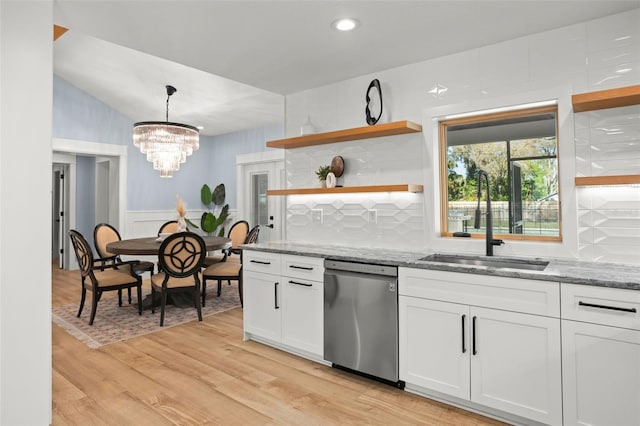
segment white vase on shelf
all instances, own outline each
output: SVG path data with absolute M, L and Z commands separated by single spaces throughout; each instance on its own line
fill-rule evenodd
M 187 225 L 184 216 L 179 216 L 177 220 L 177 232 L 186 232 L 187 230 Z

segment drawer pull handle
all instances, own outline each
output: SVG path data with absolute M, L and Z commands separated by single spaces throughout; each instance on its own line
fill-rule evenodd
M 585 302 L 579 301 L 578 305 L 588 307 L 589 307 L 612 310 L 626 312 L 635 313 L 637 312 L 636 308 L 624 308 L 620 307 L 603 305 L 587 303 Z
M 312 287 L 313 285 L 314 284 L 308 283 L 304 283 L 291 280 L 288 282 L 291 284 L 293 284 L 308 287 Z
M 313 267 L 306 267 L 294 265 L 289 265 L 290 268 L 305 270 L 311 271 L 312 269 L 313 271 Z
M 465 329 L 466 315 L 462 315 L 462 338 L 462 353 L 466 353 L 465 336 Z
M 253 259 L 249 261 L 252 263 L 254 263 L 266 265 L 270 265 L 272 263 L 267 261 L 263 261 L 253 260 Z
M 476 316 L 473 316 L 472 319 L 472 354 L 475 355 L 477 354 L 476 341 Z

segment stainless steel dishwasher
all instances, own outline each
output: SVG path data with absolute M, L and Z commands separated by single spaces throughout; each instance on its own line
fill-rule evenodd
M 398 308 L 397 285 L 397 267 L 332 260 L 326 259 L 325 263 L 324 284 L 324 360 L 331 362 L 333 366 L 365 374 L 402 388 L 405 384 L 398 379 Z

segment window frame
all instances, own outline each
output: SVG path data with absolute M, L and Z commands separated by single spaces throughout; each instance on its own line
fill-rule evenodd
M 440 237 L 453 238 L 453 232 L 449 231 L 448 167 L 447 160 L 448 155 L 447 128 L 451 126 L 511 118 L 549 113 L 555 113 L 556 157 L 558 180 L 558 236 L 495 233 L 493 237 L 508 240 L 517 240 L 535 242 L 552 242 L 557 243 L 563 241 L 562 218 L 561 174 L 560 147 L 559 106 L 555 103 L 551 105 L 532 106 L 520 108 L 516 106 L 512 109 L 498 112 L 482 112 L 456 117 L 444 117 L 438 121 L 439 159 L 440 204 Z M 470 233 L 471 238 L 485 239 L 485 235 L 481 233 Z

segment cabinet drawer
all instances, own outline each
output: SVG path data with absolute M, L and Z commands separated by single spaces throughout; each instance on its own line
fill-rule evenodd
M 279 275 L 281 266 L 281 254 L 277 253 L 266 252 L 247 250 L 243 250 L 243 271 L 251 271 Z
M 640 330 L 640 291 L 584 285 L 569 284 L 561 283 L 562 318 L 586 322 Z
M 324 278 L 324 259 L 320 258 L 294 255 L 282 255 L 282 272 L 281 270 L 282 276 L 323 282 Z
M 556 317 L 560 316 L 560 296 L 559 283 L 544 281 L 494 276 L 409 268 L 399 268 L 399 294 L 409 296 L 511 311 Z

